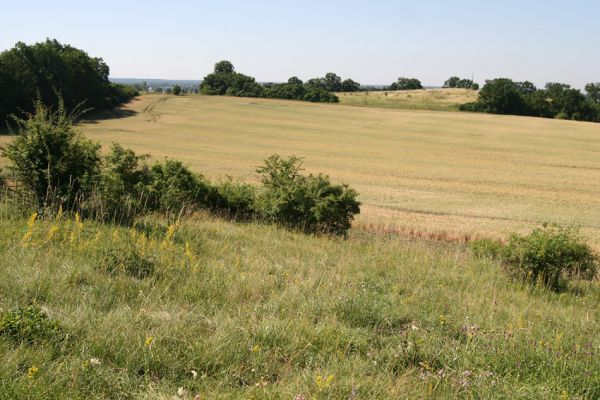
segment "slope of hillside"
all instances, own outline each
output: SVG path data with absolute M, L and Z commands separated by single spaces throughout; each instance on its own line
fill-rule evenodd
M 371 229 L 400 231 L 423 236 L 459 238 L 475 235 L 503 237 L 513 230 L 522 231 L 544 222 L 579 225 L 598 250 L 600 245 L 600 185 L 595 184 L 600 178 L 600 124 L 534 118 L 463 113 L 376 109 L 286 101 L 222 97 L 149 95 L 141 97 L 124 108 L 120 118 L 99 120 L 82 126 L 89 137 L 106 145 L 115 141 L 158 159 L 167 156 L 183 160 L 195 170 L 217 180 L 228 175 L 256 182 L 255 168 L 272 153 L 304 157 L 308 172 L 325 172 L 337 181 L 345 181 L 358 190 L 363 206 L 356 225 Z
M 563 295 L 527 288 L 513 281 L 496 263 L 475 260 L 464 247 L 408 241 L 356 232 L 347 240 L 305 236 L 270 226 L 221 222 L 203 214 L 175 225 L 159 219 L 146 218 L 131 229 L 75 221 L 72 217 L 43 222 L 16 216 L 9 210 L 0 208 L 0 257 L 3 278 L 0 282 L 0 398 L 195 398 L 325 399 L 470 398 L 598 398 L 600 394 L 600 332 L 598 325 L 600 292 L 597 283 L 578 283 Z M 15 321 L 15 307 L 33 305 L 17 325 L 5 325 Z M 119 255 L 139 254 L 114 263 L 114 249 Z M 23 328 L 28 321 L 38 324 L 31 330 Z M 49 316 L 51 325 L 38 315 Z

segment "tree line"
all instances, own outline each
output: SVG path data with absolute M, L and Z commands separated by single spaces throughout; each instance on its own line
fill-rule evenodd
M 544 88 L 538 88 L 532 83 L 528 81 L 519 82 L 506 78 L 500 78 L 487 81 L 481 90 L 477 101 L 459 106 L 461 110 L 499 114 L 504 114 L 566 119 L 596 122 L 600 122 L 600 83 L 590 83 L 585 86 L 585 93 L 567 84 L 552 82 L 546 84 Z
M 360 90 L 360 84 L 350 79 L 344 80 L 334 73 L 327 73 L 323 78 L 314 78 L 304 82 L 297 77 L 290 77 L 286 83 L 269 83 L 261 84 L 256 82 L 255 78 L 235 71 L 233 64 L 228 61 L 224 60 L 215 64 L 214 71 L 206 76 L 200 85 L 200 92 L 207 95 L 225 95 L 243 97 L 255 97 L 300 100 L 315 102 L 338 102 L 339 98 L 332 92 L 351 92 Z
M 91 57 L 84 51 L 68 45 L 64 45 L 55 40 L 48 40 L 30 45 L 20 42 L 10 49 L 0 53 L 0 125 L 3 125 L 11 114 L 20 114 L 34 111 L 34 100 L 39 98 L 47 106 L 56 106 L 57 93 L 61 94 L 67 108 L 72 109 L 84 101 L 85 107 L 99 110 L 111 108 L 126 101 L 139 94 L 134 88 L 128 85 L 110 84 L 109 79 L 109 68 L 102 58 Z

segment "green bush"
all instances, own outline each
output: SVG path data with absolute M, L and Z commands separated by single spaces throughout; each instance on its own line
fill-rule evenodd
M 166 160 L 162 163 L 157 163 L 150 168 L 150 182 L 141 190 L 148 194 L 149 198 L 148 204 L 151 209 L 171 213 L 179 213 L 183 211 L 207 206 L 211 190 L 209 184 L 199 175 L 192 172 L 180 162 L 175 160 Z
M 505 252 L 505 248 L 502 242 L 496 240 L 488 239 L 480 239 L 472 241 L 469 245 L 472 252 L 478 257 L 485 258 L 498 259 L 502 259 Z
M 345 234 L 350 227 L 355 214 L 360 212 L 360 204 L 356 199 L 357 193 L 346 185 L 335 185 L 330 182 L 328 177 L 323 175 L 316 176 L 312 175 L 306 176 L 301 175 L 301 160 L 295 157 L 291 157 L 286 160 L 277 155 L 273 155 L 265 161 L 265 165 L 256 171 L 262 175 L 263 188 L 257 199 L 257 209 L 263 218 L 311 233 L 322 233 Z
M 155 259 L 139 252 L 133 245 L 124 244 L 105 249 L 100 259 L 100 266 L 106 273 L 113 274 L 124 273 L 137 279 L 143 279 L 155 273 L 156 263 Z
M 100 145 L 89 140 L 73 127 L 73 120 L 77 117 L 77 113 L 68 114 L 60 98 L 57 111 L 51 111 L 38 100 L 35 104 L 35 112 L 24 119 L 16 119 L 19 134 L 3 151 L 3 156 L 7 157 L 17 180 L 34 197 L 38 207 L 49 205 L 70 207 L 78 196 L 89 191 L 97 180 L 100 173 Z
M 46 313 L 37 305 L 31 305 L 24 308 L 19 306 L 0 315 L 0 336 L 4 337 L 18 344 L 24 343 L 33 344 L 45 341 L 56 341 L 62 338 L 61 330 L 58 322 L 48 317 Z
M 151 183 L 150 168 L 145 164 L 146 155 L 137 155 L 132 150 L 123 148 L 120 144 L 113 143 L 110 152 L 103 158 L 102 172 L 99 183 L 95 191 L 83 207 L 88 209 L 86 215 L 92 215 L 97 219 L 104 221 L 126 222 L 131 220 L 141 213 L 149 210 L 149 196 L 145 187 Z
M 524 236 L 513 234 L 510 238 L 505 251 L 504 260 L 526 276 L 532 282 L 540 281 L 550 289 L 557 290 L 563 287 L 565 278 L 575 276 L 591 279 L 595 276 L 598 266 L 598 259 L 592 252 L 590 248 L 573 229 L 553 226 L 547 226 L 543 228 L 535 229 L 528 235 Z
M 218 184 L 213 188 L 215 193 L 211 202 L 211 208 L 219 213 L 223 213 L 230 217 L 237 219 L 249 219 L 255 215 L 256 190 L 254 186 L 242 183 L 229 178 L 225 181 Z

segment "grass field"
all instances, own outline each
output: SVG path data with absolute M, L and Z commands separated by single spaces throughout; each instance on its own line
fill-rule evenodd
M 395 230 L 423 236 L 459 238 L 468 235 L 502 237 L 514 230 L 524 230 L 545 222 L 579 225 L 595 247 L 600 248 L 600 124 L 521 117 L 445 112 L 392 110 L 285 101 L 223 97 L 147 95 L 139 98 L 125 107 L 120 118 L 99 120 L 82 126 L 88 137 L 103 143 L 119 142 L 140 152 L 150 153 L 156 159 L 168 156 L 180 159 L 197 171 L 215 179 L 230 175 L 249 181 L 257 181 L 255 169 L 266 157 L 274 153 L 304 157 L 307 170 L 311 172 L 325 172 L 337 180 L 345 181 L 358 190 L 364 206 L 355 226 L 379 230 Z
M 161 219 L 147 218 L 133 228 L 97 224 L 63 216 L 61 220 L 29 221 L 0 205 L 0 257 L 3 277 L 0 281 L 0 314 L 5 315 L 17 305 L 37 304 L 58 327 L 50 331 L 19 329 L 7 332 L 0 327 L 0 399 L 144 399 L 367 399 L 442 398 L 597 399 L 600 395 L 600 330 L 598 326 L 600 293 L 597 283 L 576 282 L 568 291 L 560 294 L 514 282 L 501 266 L 493 262 L 474 259 L 462 245 L 403 240 L 354 230 L 348 240 L 301 235 L 271 226 L 223 222 L 201 214 L 173 226 Z M 105 254 L 125 254 L 134 248 L 152 268 L 134 258 L 112 270 Z M 142 278 L 132 273 L 141 268 L 147 272 Z
M 335 93 L 340 99 L 340 103 L 344 105 L 385 108 L 417 110 L 452 111 L 457 111 L 460 104 L 477 101 L 478 93 L 479 92 L 467 89 L 425 89 L 421 90 L 401 91 L 377 91 L 369 92 Z

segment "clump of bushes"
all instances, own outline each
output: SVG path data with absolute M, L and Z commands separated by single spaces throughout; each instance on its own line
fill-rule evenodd
M 62 336 L 60 325 L 57 321 L 50 318 L 39 306 L 33 304 L 26 307 L 19 306 L 5 312 L 0 315 L 0 336 L 7 338 L 17 344 L 36 344 L 42 342 L 50 342 L 60 340 Z
M 18 136 L 2 150 L 3 156 L 8 158 L 18 181 L 33 195 L 38 207 L 43 207 L 51 203 L 61 205 L 68 209 L 79 195 L 90 191 L 100 175 L 100 145 L 86 138 L 72 126 L 78 112 L 68 113 L 61 98 L 57 110 L 53 111 L 48 108 L 38 99 L 35 103 L 35 112 L 22 119 L 16 119 Z
M 594 279 L 599 266 L 599 261 L 597 257 L 574 229 L 555 226 L 545 226 L 535 229 L 529 235 L 511 235 L 506 245 L 496 242 L 485 240 L 476 241 L 471 244 L 473 251 L 480 256 L 489 256 L 500 260 L 512 267 L 512 269 L 529 282 L 542 284 L 552 290 L 559 290 L 565 287 L 566 280 L 573 277 L 577 277 L 585 279 Z
M 301 160 L 296 157 L 291 157 L 286 160 L 277 155 L 273 155 L 266 160 L 264 165 L 256 171 L 262 175 L 263 188 L 257 199 L 257 210 L 263 218 L 308 232 L 317 233 L 345 234 L 350 227 L 354 215 L 359 213 L 360 204 L 356 199 L 357 193 L 346 185 L 335 185 L 330 182 L 328 177 L 320 174 L 306 176 L 301 174 Z
M 256 189 L 254 186 L 237 181 L 229 177 L 228 179 L 214 186 L 214 192 L 211 198 L 211 208 L 218 213 L 232 218 L 245 220 L 250 219 L 256 216 L 255 201 L 256 203 Z

